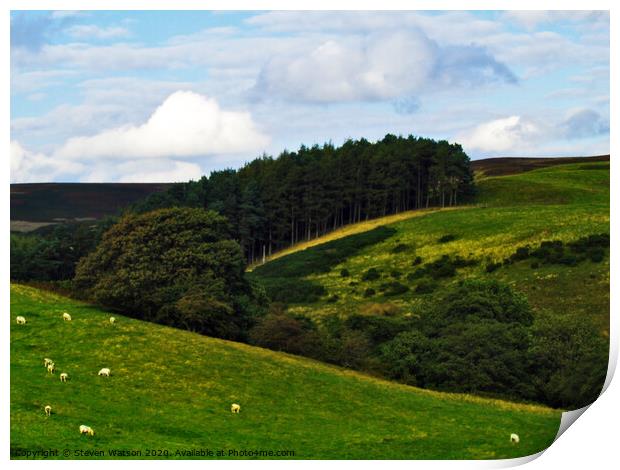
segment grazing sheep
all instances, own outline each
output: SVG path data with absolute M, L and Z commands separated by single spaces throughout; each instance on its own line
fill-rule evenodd
M 48 373 L 54 374 L 55 372 L 55 364 L 52 362 L 47 365 L 47 369 Z
M 80 430 L 80 434 L 86 434 L 90 436 L 94 436 L 95 432 L 94 431 L 90 426 L 84 425 L 80 425 L 79 430 Z
M 68 374 L 63 372 L 63 373 L 60 374 L 60 381 L 63 382 L 67 382 L 68 376 Z
M 44 366 L 47 368 L 49 364 L 53 364 L 53 361 L 52 360 L 48 358 L 44 358 Z
M 52 407 L 50 405 L 46 405 L 44 408 L 47 417 L 51 416 Z
M 114 324 L 116 320 L 115 317 L 110 317 L 109 321 L 110 321 L 111 324 Z
M 102 368 L 98 373 L 99 376 L 103 376 L 108 377 L 110 376 L 110 369 L 108 368 Z
M 514 433 L 513 432 L 510 436 L 510 442 L 514 444 L 518 444 L 520 440 L 518 435 Z
M 234 413 L 239 413 L 240 409 L 240 405 L 235 403 L 234 402 L 231 406 L 231 412 Z
M 26 321 L 25 317 L 21 316 L 17 316 L 16 319 L 16 323 L 22 325 L 26 323 Z
M 71 321 L 72 319 L 70 314 L 66 312 L 64 312 L 63 315 L 63 320 L 66 321 Z

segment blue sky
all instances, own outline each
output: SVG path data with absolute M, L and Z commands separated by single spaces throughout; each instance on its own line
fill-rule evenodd
M 276 156 L 281 150 L 330 141 L 338 145 L 348 138 L 379 139 L 387 133 L 427 136 L 461 143 L 470 157 L 595 155 L 609 152 L 609 15 L 605 12 L 518 11 L 360 12 L 54 11 L 12 11 L 11 16 L 11 182 L 72 181 L 184 181 L 221 168 L 239 166 L 265 152 Z

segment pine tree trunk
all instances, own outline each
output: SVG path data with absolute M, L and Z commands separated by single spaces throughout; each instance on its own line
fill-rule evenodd
M 295 240 L 295 221 L 294 217 L 293 208 L 291 208 L 291 245 L 293 245 Z

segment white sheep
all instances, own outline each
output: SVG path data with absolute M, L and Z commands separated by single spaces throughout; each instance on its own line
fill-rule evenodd
M 231 412 L 234 413 L 239 413 L 240 409 L 240 405 L 235 403 L 234 402 L 231 406 Z
M 94 436 L 95 432 L 94 431 L 90 426 L 84 425 L 80 425 L 79 430 L 80 430 L 80 434 L 86 434 L 90 436 Z
M 52 407 L 50 405 L 46 405 L 44 408 L 47 417 L 51 416 Z
M 111 372 L 109 368 L 102 368 L 98 373 L 99 376 L 102 376 L 109 377 Z
M 52 362 L 47 365 L 47 369 L 48 373 L 54 374 L 55 372 L 55 364 Z
M 514 444 L 518 444 L 520 440 L 518 435 L 514 433 L 513 432 L 510 436 L 510 442 Z
M 16 319 L 16 323 L 21 325 L 26 324 L 26 321 L 25 317 L 21 316 L 17 316 Z
M 64 312 L 62 316 L 64 321 L 71 321 L 72 319 L 70 314 L 66 312 Z
M 110 317 L 109 322 L 110 320 L 110 324 L 114 324 L 116 320 L 115 317 Z
M 44 358 L 44 366 L 47 368 L 49 364 L 53 364 L 53 361 L 52 360 L 48 358 Z
M 64 372 L 60 374 L 60 381 L 63 382 L 67 382 L 68 376 L 68 374 Z

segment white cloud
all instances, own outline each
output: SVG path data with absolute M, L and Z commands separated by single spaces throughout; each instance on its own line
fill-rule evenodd
M 80 180 L 83 182 L 107 182 L 111 181 L 131 183 L 185 182 L 191 180 L 198 180 L 204 173 L 198 164 L 188 162 L 165 159 L 152 159 L 147 162 L 140 160 L 131 160 L 122 162 L 116 165 L 112 165 L 101 163 L 89 168 L 87 173 L 81 176 Z
M 582 138 L 589 138 L 600 135 L 608 134 L 610 129 L 609 124 L 609 119 L 602 116 L 596 111 L 591 109 L 584 108 L 571 111 L 566 119 L 561 125 L 565 137 L 569 139 Z
M 53 158 L 40 153 L 32 152 L 26 149 L 17 141 L 13 140 L 10 144 L 10 158 L 11 172 L 10 179 L 12 183 L 43 182 L 53 181 L 60 176 L 69 175 L 76 175 L 84 170 L 84 166 L 77 162 L 66 161 L 61 159 Z
M 11 70 L 11 93 L 25 93 L 43 89 L 54 86 L 66 84 L 66 79 L 71 77 L 77 75 L 77 72 L 68 70 L 62 70 L 50 70 L 36 71 L 20 72 L 15 70 Z
M 553 22 L 561 22 L 565 23 L 584 22 L 598 24 L 603 21 L 608 21 L 609 16 L 608 12 L 602 11 L 574 10 L 516 10 L 514 11 L 507 11 L 503 13 L 502 17 L 508 21 L 512 21 L 531 30 L 542 24 Z
M 82 81 L 76 88 L 83 97 L 81 104 L 62 104 L 53 108 L 44 114 L 14 118 L 11 122 L 12 139 L 27 142 L 33 147 L 38 142 L 45 141 L 49 144 L 56 146 L 73 136 L 96 134 L 103 129 L 112 129 L 131 123 L 138 123 L 146 121 L 155 108 L 159 105 L 171 94 L 180 89 L 200 90 L 199 86 L 190 82 L 149 80 L 131 77 L 109 77 Z M 49 148 L 44 151 L 49 152 Z
M 106 39 L 122 37 L 126 37 L 130 35 L 130 31 L 122 27 L 98 27 L 100 26 L 89 24 L 91 25 L 75 25 L 65 30 L 67 34 L 75 38 L 84 39 Z
M 164 160 L 149 162 L 146 168 L 143 161 L 137 161 L 127 162 L 117 168 L 121 175 L 119 182 L 151 182 L 155 183 L 160 182 L 183 182 L 200 179 L 203 173 L 200 166 L 194 163 L 180 161 Z
M 323 41 L 305 50 L 297 50 L 273 56 L 262 69 L 252 93 L 257 98 L 277 96 L 293 100 L 327 103 L 360 100 L 385 100 L 433 89 L 438 86 L 467 84 L 475 85 L 496 81 L 515 82 L 516 78 L 506 66 L 496 61 L 482 48 L 474 46 L 441 47 L 418 29 L 400 30 L 364 35 L 352 35 Z
M 64 145 L 54 152 L 56 157 L 72 159 L 132 159 L 182 157 L 194 157 L 210 155 L 243 152 L 260 152 L 269 142 L 269 138 L 258 130 L 249 113 L 245 112 L 223 110 L 215 100 L 192 92 L 178 91 L 169 96 L 155 111 L 145 123 L 139 126 L 129 125 L 101 132 L 93 136 L 71 138 Z
M 595 155 L 609 152 L 609 121 L 592 109 L 580 108 L 572 111 L 564 118 L 556 117 L 544 121 L 516 115 L 485 122 L 459 134 L 456 140 L 462 144 L 466 152 L 477 155 L 492 156 L 500 154 L 504 156 L 554 156 Z
M 130 122 L 135 118 L 148 116 L 148 111 L 143 111 L 139 105 L 132 109 L 125 105 L 116 102 L 104 103 L 87 103 L 76 105 L 63 104 L 54 108 L 44 115 L 15 118 L 11 122 L 11 138 L 23 141 L 27 141 L 31 147 L 37 141 L 44 141 L 58 145 L 60 143 L 74 135 L 93 133 L 103 128 L 110 128 L 118 126 L 120 122 Z
M 502 26 L 498 22 L 479 18 L 470 12 L 460 11 L 444 11 L 439 15 L 435 15 L 417 11 L 272 11 L 258 14 L 246 20 L 246 23 L 268 32 L 307 33 L 323 33 L 328 32 L 340 34 L 363 34 L 373 31 L 392 31 L 400 29 L 421 29 L 431 38 L 441 43 L 462 43 L 465 38 L 467 43 L 475 42 L 477 38 L 500 31 Z
M 420 33 L 401 34 L 386 37 L 374 37 L 370 39 L 347 38 L 339 40 L 328 40 L 301 55 L 283 55 L 274 57 L 262 71 L 257 81 L 256 92 L 262 95 L 284 95 L 288 97 L 323 102 L 391 98 L 408 89 L 415 88 L 421 84 L 434 66 L 434 45 Z M 402 55 L 407 49 L 412 53 Z
M 54 19 L 62 19 L 83 16 L 87 14 L 86 12 L 77 10 L 56 10 L 51 13 L 51 17 Z
M 467 132 L 461 134 L 456 140 L 461 142 L 466 151 L 499 152 L 522 152 L 530 149 L 543 137 L 544 131 L 540 125 L 531 120 L 517 115 L 499 119 L 488 122 L 479 125 Z

